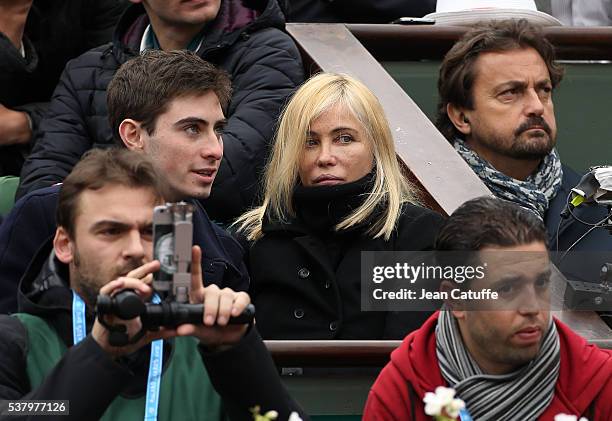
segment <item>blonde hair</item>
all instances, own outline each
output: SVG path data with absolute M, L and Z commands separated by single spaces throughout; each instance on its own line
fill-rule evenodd
M 292 199 L 293 191 L 299 180 L 298 171 L 299 163 L 304 151 L 307 136 L 311 123 L 326 111 L 337 105 L 344 107 L 360 122 L 370 143 L 375 163 L 375 174 L 371 189 L 367 194 L 366 200 L 335 227 L 336 231 L 349 228 L 367 220 L 380 205 L 384 204 L 385 208 L 378 220 L 366 232 L 374 238 L 382 237 L 389 239 L 400 216 L 402 204 L 406 202 L 417 203 L 415 190 L 402 174 L 396 156 L 393 138 L 382 107 L 375 95 L 363 83 L 346 74 L 321 73 L 312 77 L 301 86 L 289 102 L 282 114 L 271 156 L 267 165 L 264 179 L 265 191 L 262 205 L 247 212 L 238 218 L 234 224 L 251 242 L 262 237 L 262 222 L 266 214 L 274 220 L 287 221 L 289 217 L 295 217 Z

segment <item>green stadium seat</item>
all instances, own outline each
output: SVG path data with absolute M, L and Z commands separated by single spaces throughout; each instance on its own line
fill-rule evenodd
M 0 215 L 6 215 L 12 208 L 14 204 L 14 198 L 19 182 L 19 177 L 11 176 L 0 177 Z
M 566 74 L 554 96 L 555 111 L 558 130 L 557 148 L 563 162 L 580 173 L 587 171 L 590 166 L 612 164 L 612 150 L 609 146 L 609 113 L 612 103 L 609 93 L 612 86 L 612 64 L 608 62 L 599 63 L 585 62 L 564 62 Z M 437 81 L 440 61 L 397 61 L 382 63 L 387 71 L 418 105 L 431 121 L 435 121 L 437 110 Z

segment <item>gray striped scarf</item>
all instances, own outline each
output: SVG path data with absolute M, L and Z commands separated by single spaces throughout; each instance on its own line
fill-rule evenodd
M 496 197 L 508 200 L 536 213 L 543 220 L 551 200 L 556 196 L 562 185 L 562 169 L 560 160 L 555 148 L 544 158 L 537 171 L 524 181 L 518 180 L 508 176 L 495 169 L 490 163 L 483 159 L 469 148 L 462 139 L 456 138 L 453 146 L 462 157 Z
M 524 421 L 535 420 L 549 405 L 553 398 L 555 385 L 558 377 L 560 361 L 560 348 L 558 334 L 552 318 L 537 357 L 521 369 L 505 375 L 485 375 L 465 347 L 456 321 L 450 311 L 441 310 L 436 329 L 436 351 L 442 375 L 449 385 L 457 391 L 457 397 L 465 401 L 467 409 L 474 420 L 513 421 L 520 420 Z

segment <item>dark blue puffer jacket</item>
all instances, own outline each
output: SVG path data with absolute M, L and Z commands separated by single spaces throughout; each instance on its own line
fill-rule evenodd
M 223 134 L 224 156 L 211 196 L 203 203 L 212 219 L 225 222 L 230 221 L 255 203 L 259 181 L 267 157 L 278 117 L 287 98 L 304 79 L 303 67 L 298 50 L 289 36 L 283 32 L 284 18 L 276 0 L 250 0 L 258 10 L 246 8 L 240 0 L 223 0 L 217 18 L 207 26 L 203 43 L 197 52 L 201 57 L 227 71 L 232 79 L 233 93 L 227 112 L 228 124 Z M 135 4 L 128 9 L 118 24 L 113 43 L 89 51 L 68 64 L 54 93 L 48 114 L 41 124 L 41 136 L 23 168 L 17 198 L 35 190 L 63 181 L 85 152 L 93 147 L 106 147 L 113 144 L 113 136 L 108 121 L 106 102 L 106 88 L 120 65 L 138 54 L 141 38 L 149 20 L 141 4 Z

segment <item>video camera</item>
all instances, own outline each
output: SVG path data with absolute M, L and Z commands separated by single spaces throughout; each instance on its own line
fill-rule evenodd
M 156 330 L 160 327 L 175 327 L 184 323 L 202 324 L 204 308 L 203 304 L 189 304 L 189 296 L 191 285 L 191 273 L 193 234 L 193 205 L 183 202 L 155 206 L 153 217 L 153 258 L 160 262 L 160 270 L 154 274 L 153 287 L 155 294 L 153 303 L 144 302 L 133 290 L 123 290 L 113 296 L 103 295 L 98 296 L 96 308 L 98 319 L 110 332 L 109 343 L 114 346 L 121 346 L 137 342 L 147 330 Z M 112 315 L 124 320 L 140 317 L 143 326 L 140 332 L 131 339 L 128 338 L 125 325 L 109 325 L 104 320 L 104 315 Z M 255 314 L 255 307 L 250 303 L 242 314 L 229 320 L 229 324 L 243 324 L 252 322 Z
M 578 185 L 571 190 L 566 209 L 562 214 L 563 218 L 571 216 L 578 221 L 592 228 L 589 229 L 603 228 L 608 230 L 612 235 L 612 166 L 599 166 L 590 168 L 589 172 L 583 176 Z M 568 280 L 564 299 L 569 308 L 577 310 L 588 310 L 609 311 L 612 307 L 612 264 L 606 263 L 601 267 L 599 283 Z M 607 207 L 608 213 L 606 218 L 596 223 L 587 223 L 574 216 L 573 209 L 584 204 L 594 204 Z M 583 236 L 566 251 L 567 253 Z
M 568 280 L 564 299 L 570 309 L 577 310 L 584 310 L 609 312 L 612 307 L 612 263 L 605 263 L 600 270 L 600 282 L 598 283 Z
M 596 166 L 590 168 L 588 173 L 582 177 L 578 185 L 571 190 L 571 199 L 570 203 L 574 208 L 584 203 L 595 203 L 610 207 L 612 204 L 612 166 Z

